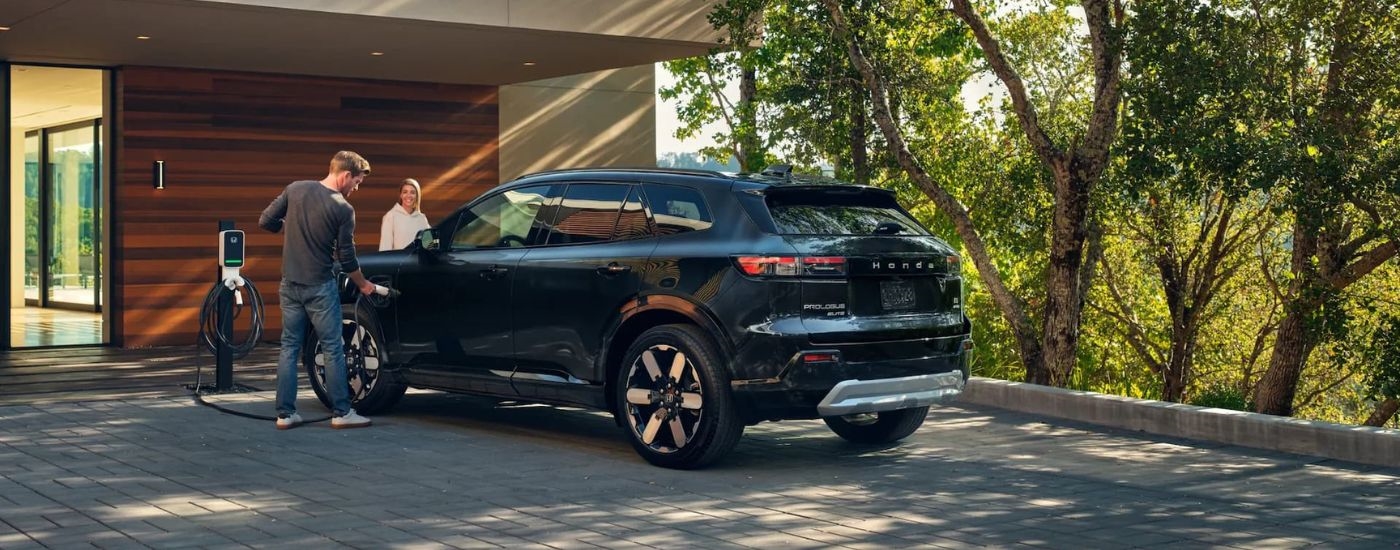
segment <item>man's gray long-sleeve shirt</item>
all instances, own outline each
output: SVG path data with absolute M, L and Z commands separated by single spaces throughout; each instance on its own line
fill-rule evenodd
M 359 269 L 354 243 L 355 211 L 343 195 L 327 188 L 318 181 L 296 181 L 289 185 L 262 213 L 259 220 L 259 227 L 274 233 L 286 228 L 283 251 L 282 272 L 284 279 L 303 284 L 321 284 L 332 278 L 333 252 L 339 257 L 342 271 L 349 273 Z

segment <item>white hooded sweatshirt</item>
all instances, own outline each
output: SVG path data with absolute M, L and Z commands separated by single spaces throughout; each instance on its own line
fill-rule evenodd
M 379 251 L 403 249 L 413 242 L 419 231 L 431 227 L 425 215 L 419 209 L 410 214 L 401 203 L 397 203 L 383 217 L 379 247 Z

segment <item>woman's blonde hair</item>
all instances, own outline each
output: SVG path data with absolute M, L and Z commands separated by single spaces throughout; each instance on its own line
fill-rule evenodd
M 422 189 L 418 181 L 412 178 L 407 178 L 401 183 L 399 191 L 402 191 L 403 186 L 408 185 L 413 186 L 416 192 L 416 196 L 411 213 L 410 214 L 420 211 L 422 199 Z

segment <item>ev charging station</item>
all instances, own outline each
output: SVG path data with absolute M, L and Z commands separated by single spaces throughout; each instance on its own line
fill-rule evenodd
M 273 420 L 274 418 L 230 409 L 204 400 L 202 396 L 208 394 L 255 391 L 255 388 L 236 385 L 233 381 L 233 361 L 245 356 L 257 346 L 263 327 L 263 301 L 253 281 L 243 277 L 241 271 L 246 265 L 246 236 L 244 231 L 236 229 L 233 220 L 220 220 L 216 278 L 201 307 L 198 346 L 209 350 L 215 357 L 215 383 L 211 386 L 202 385 L 197 368 L 195 384 L 190 387 L 197 403 L 234 415 L 263 420 Z M 357 316 L 363 299 L 372 307 L 383 307 L 386 299 L 394 299 L 400 291 L 376 282 L 372 296 L 359 296 L 356 303 Z M 234 321 L 247 312 L 249 327 L 246 337 L 239 343 L 234 340 Z M 308 423 L 329 420 L 330 416 L 306 422 Z
M 234 225 L 232 221 L 220 221 L 218 264 L 220 269 L 220 282 L 230 293 L 220 293 L 218 300 L 218 312 L 217 329 L 219 334 L 215 351 L 216 361 L 216 374 L 215 391 L 224 392 L 233 390 L 232 371 L 232 351 L 227 343 L 231 337 L 233 316 L 231 299 L 241 302 L 242 295 L 237 288 L 245 286 L 245 281 L 241 276 L 241 269 L 244 264 L 245 254 L 245 233 L 241 230 L 233 229 Z
M 238 391 L 233 381 L 233 360 L 247 355 L 257 344 L 263 328 L 263 301 L 254 284 L 240 273 L 246 262 L 246 234 L 241 230 L 236 229 L 233 220 L 220 220 L 216 279 L 205 299 L 200 314 L 199 343 L 215 356 L 215 383 L 212 388 L 201 387 L 196 379 L 195 392 L 211 391 L 218 393 Z M 244 306 L 248 306 L 250 327 L 246 340 L 240 343 L 234 343 L 233 327 L 235 319 L 242 315 Z

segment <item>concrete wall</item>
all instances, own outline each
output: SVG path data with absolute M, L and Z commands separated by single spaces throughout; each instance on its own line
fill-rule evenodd
M 654 70 L 651 64 L 500 87 L 500 178 L 504 182 L 535 171 L 584 166 L 654 166 L 656 157 Z
M 975 377 L 969 381 L 961 398 L 963 402 L 1166 436 L 1177 437 L 1394 467 L 1400 467 L 1400 430 L 1312 421 L 1245 412 L 1071 390 L 993 379 Z

